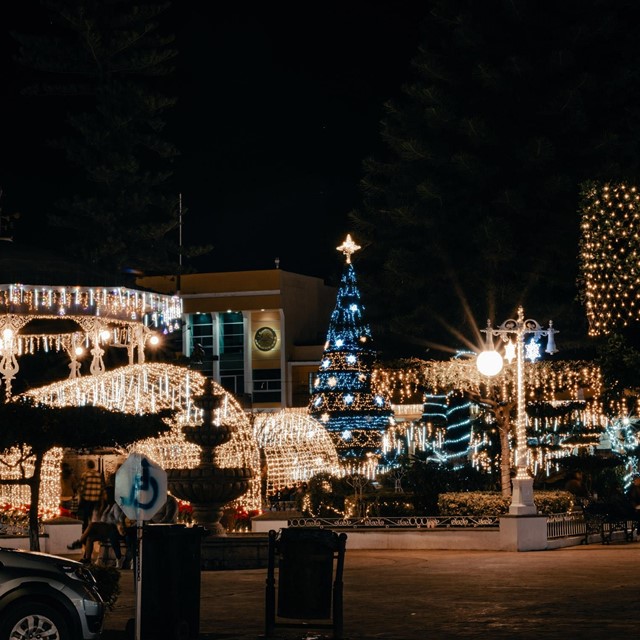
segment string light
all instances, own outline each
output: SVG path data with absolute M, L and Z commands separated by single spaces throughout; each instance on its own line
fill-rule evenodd
M 499 402 L 509 402 L 514 394 L 516 374 L 512 367 L 507 367 L 491 382 L 479 373 L 472 359 L 453 358 L 446 361 L 425 361 L 411 358 L 402 369 L 374 369 L 372 377 L 377 388 L 390 397 L 405 399 L 415 398 L 424 388 L 432 390 L 424 397 L 424 414 L 421 419 L 399 424 L 388 429 L 385 439 L 385 451 L 394 450 L 411 453 L 416 450 L 426 452 L 435 461 L 455 465 L 465 456 L 477 468 L 490 472 L 496 469 L 496 455 L 492 453 L 488 429 L 473 425 L 475 407 L 469 407 L 470 430 L 463 436 L 448 433 L 447 428 L 454 425 L 465 426 L 465 419 L 457 419 L 449 410 L 447 398 L 452 389 L 464 390 L 480 397 L 492 397 Z M 611 423 L 608 415 L 624 415 L 627 411 L 624 398 L 605 407 L 602 402 L 603 383 L 600 367 L 585 361 L 538 361 L 527 366 L 524 373 L 526 387 L 529 391 L 527 402 L 528 412 L 535 408 L 536 402 L 551 407 L 549 417 L 528 418 L 528 438 L 531 454 L 530 469 L 544 469 L 549 474 L 558 470 L 560 458 L 576 453 L 580 450 L 593 451 L 603 430 Z M 458 456 L 452 449 L 455 441 L 463 445 L 468 434 L 467 449 Z M 577 424 L 584 437 L 578 442 L 571 438 Z M 562 416 L 555 415 L 566 404 L 570 410 Z M 490 419 L 490 415 L 481 411 L 476 417 Z
M 159 437 L 140 441 L 127 448 L 117 449 L 124 457 L 133 452 L 143 453 L 165 468 L 194 468 L 200 461 L 200 448 L 186 441 L 181 428 L 186 425 L 201 425 L 202 411 L 193 405 L 193 396 L 203 393 L 205 378 L 198 372 L 165 363 L 147 363 L 140 365 L 130 365 L 97 375 L 62 381 L 23 393 L 37 402 L 54 406 L 76 406 L 93 405 L 134 414 L 154 413 L 163 409 L 176 409 L 169 432 Z M 214 413 L 214 424 L 224 423 L 234 428 L 232 439 L 216 449 L 216 458 L 219 467 L 249 467 L 254 473 L 249 490 L 240 500 L 249 510 L 260 509 L 260 456 L 250 421 L 236 400 L 214 381 L 213 392 L 224 395 L 225 400 Z M 57 509 L 59 502 L 59 457 L 47 453 L 42 476 L 56 478 L 49 490 L 43 491 L 40 509 Z M 28 488 L 23 487 L 20 496 L 7 493 L 8 487 L 0 484 L 0 501 L 22 504 L 29 502 Z M 0 477 L 4 478 L 7 465 L 3 456 Z
M 335 307 L 330 318 L 324 352 L 308 407 L 309 415 L 320 421 L 331 435 L 341 459 L 359 459 L 367 453 L 381 454 L 383 436 L 392 419 L 391 405 L 386 395 L 372 384 L 372 370 L 376 355 L 373 348 L 370 328 L 363 318 L 363 311 L 355 271 L 351 262 L 351 255 L 360 248 L 348 235 L 344 243 L 336 248 L 346 256 Z
M 176 323 L 182 318 L 182 303 L 180 297 L 119 287 L 115 288 L 40 286 L 17 284 L 2 284 L 0 288 L 0 314 L 13 314 L 23 316 L 45 317 L 74 316 L 98 316 L 106 320 L 139 321 L 145 324 L 174 329 Z
M 626 327 L 629 323 L 640 320 L 640 195 L 635 187 L 629 187 L 622 183 L 614 184 L 606 183 L 593 185 L 585 194 L 581 218 L 581 234 L 579 244 L 579 263 L 582 300 L 585 306 L 589 327 L 589 334 L 593 336 L 606 335 L 616 328 Z
M 261 413 L 256 415 L 254 421 L 254 434 L 258 445 L 266 460 L 266 485 L 268 493 L 308 480 L 319 472 L 328 473 L 339 476 L 343 473 L 333 442 L 325 429 L 316 421 L 309 417 L 305 409 L 285 409 L 276 413 Z
M 18 357 L 33 353 L 39 348 L 47 352 L 52 348 L 66 351 L 70 358 L 70 379 L 80 376 L 80 364 L 77 360 L 81 343 L 91 346 L 92 360 L 89 367 L 91 375 L 105 372 L 103 345 L 108 343 L 128 350 L 129 364 L 133 364 L 136 350 L 139 363 L 143 363 L 145 342 L 152 337 L 152 328 L 168 333 L 179 328 L 183 305 L 179 297 L 122 288 L 111 289 L 86 287 L 47 287 L 18 284 L 0 285 L 0 348 L 2 355 L 0 362 L 0 373 L 5 385 L 5 397 L 8 402 L 12 394 L 12 383 L 19 370 Z M 46 320 L 51 330 L 41 334 L 19 333 L 33 320 Z M 76 323 L 80 329 L 74 332 L 60 331 L 57 321 L 61 316 Z

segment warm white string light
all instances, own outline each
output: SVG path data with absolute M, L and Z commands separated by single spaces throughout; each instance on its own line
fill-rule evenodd
M 606 335 L 616 328 L 626 327 L 630 323 L 640 321 L 640 194 L 635 186 L 628 187 L 624 184 L 596 184 L 586 192 L 581 217 L 581 229 L 579 263 L 581 282 L 581 292 L 589 325 L 589 334 L 593 336 Z
M 260 413 L 254 417 L 254 434 L 267 462 L 267 493 L 303 482 L 320 472 L 341 475 L 342 473 L 337 453 L 331 438 L 322 425 L 310 417 L 305 409 L 285 409 L 276 413 Z
M 193 405 L 192 397 L 203 392 L 205 379 L 200 373 L 165 363 L 147 363 L 140 365 L 129 365 L 103 374 L 62 381 L 23 393 L 39 402 L 53 406 L 71 406 L 96 405 L 112 410 L 136 414 L 153 413 L 162 409 L 179 407 L 168 433 L 156 438 L 141 441 L 120 452 L 124 455 L 135 451 L 146 454 L 164 468 L 194 468 L 200 461 L 200 448 L 185 441 L 181 426 L 201 424 L 202 412 Z M 216 462 L 221 467 L 248 467 L 255 473 L 248 491 L 240 500 L 247 509 L 260 509 L 260 472 L 259 453 L 250 422 L 237 401 L 214 381 L 212 390 L 216 394 L 224 394 L 225 400 L 214 415 L 214 424 L 226 423 L 234 427 L 233 438 L 216 450 Z M 55 508 L 59 501 L 59 487 L 54 485 L 51 492 L 42 496 L 41 509 Z M 45 460 L 45 475 L 59 473 L 59 459 Z M 0 485 L 0 500 L 7 502 L 9 498 Z M 28 489 L 22 500 L 28 502 Z M 0 470 L 0 478 L 4 471 L 4 464 Z

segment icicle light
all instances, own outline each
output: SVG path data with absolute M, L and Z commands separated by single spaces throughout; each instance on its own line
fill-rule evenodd
M 341 475 L 342 471 L 335 448 L 329 435 L 321 424 L 308 416 L 306 409 L 286 409 L 275 413 L 263 413 L 256 415 L 254 423 L 254 434 L 259 447 L 263 451 L 267 464 L 267 493 L 306 481 L 316 474 L 322 472 Z

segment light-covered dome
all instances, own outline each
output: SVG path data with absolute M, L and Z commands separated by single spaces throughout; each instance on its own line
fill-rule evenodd
M 165 363 L 147 363 L 138 365 L 129 365 L 101 374 L 66 380 L 23 393 L 43 403 L 55 406 L 97 405 L 112 410 L 134 413 L 154 413 L 162 409 L 176 409 L 170 432 L 159 437 L 138 442 L 121 452 L 125 455 L 134 451 L 145 454 L 164 468 L 194 468 L 200 461 L 200 448 L 186 441 L 181 427 L 185 425 L 199 425 L 202 420 L 202 410 L 195 406 L 193 399 L 204 392 L 205 377 L 198 372 Z M 250 421 L 234 397 L 216 383 L 212 381 L 212 393 L 225 396 L 220 408 L 214 411 L 213 424 L 226 423 L 234 428 L 232 439 L 216 450 L 216 462 L 222 468 L 247 467 L 254 471 L 250 489 L 240 500 L 247 509 L 260 509 L 260 456 Z M 51 456 L 53 465 L 59 464 L 60 453 Z
M 267 492 L 272 491 L 306 481 L 317 473 L 326 472 L 338 475 L 342 472 L 334 444 L 323 425 L 308 415 L 306 408 L 301 409 L 285 409 L 276 413 L 260 413 L 255 417 L 253 430 L 255 439 L 266 460 Z

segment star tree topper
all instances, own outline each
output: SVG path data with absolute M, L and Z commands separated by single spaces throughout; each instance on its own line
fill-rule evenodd
M 346 257 L 346 263 L 349 264 L 351 263 L 351 255 L 361 248 L 361 247 L 354 242 L 349 233 L 342 245 L 341 245 L 336 248 L 337 250 L 342 252 Z

